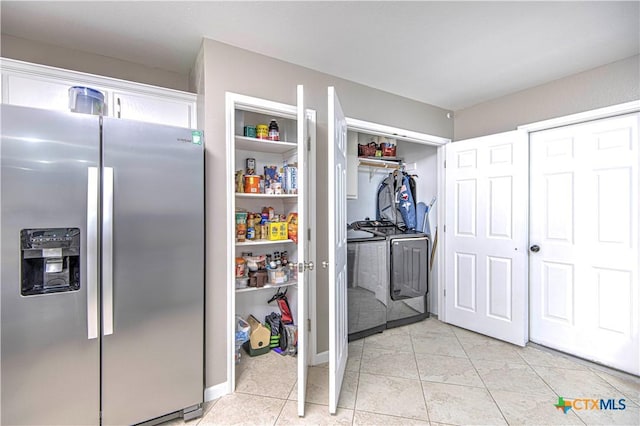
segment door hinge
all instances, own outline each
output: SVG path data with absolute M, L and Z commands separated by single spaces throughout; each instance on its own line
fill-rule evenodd
M 444 168 L 446 168 L 446 159 L 444 162 Z
M 311 230 L 312 229 L 308 228 L 308 240 L 311 241 Z
M 446 297 L 446 289 L 444 289 L 443 292 L 443 296 Z
M 443 232 L 447 233 L 446 232 L 446 225 L 447 224 L 443 225 Z
M 309 319 L 307 319 L 307 323 L 308 327 L 307 328 L 308 332 L 311 332 L 311 320 Z
M 310 151 L 311 151 L 311 139 L 309 135 L 307 138 L 307 150 Z

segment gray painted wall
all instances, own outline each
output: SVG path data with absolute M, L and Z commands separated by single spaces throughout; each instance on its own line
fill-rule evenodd
M 206 338 L 206 386 L 209 387 L 226 381 L 226 308 L 227 292 L 226 227 L 213 225 L 225 219 L 226 195 L 224 182 L 226 178 L 225 125 L 225 92 L 229 91 L 289 104 L 296 104 L 296 84 L 304 84 L 306 107 L 317 110 L 317 215 L 316 231 L 318 236 L 316 264 L 327 257 L 327 211 L 327 189 L 321 182 L 327 182 L 326 158 L 327 148 L 327 86 L 335 86 L 345 113 L 349 117 L 380 123 L 443 137 L 451 138 L 453 133 L 453 121 L 446 118 L 447 111 L 315 71 L 211 40 L 203 42 L 204 96 L 206 167 L 207 249 L 206 295 L 207 299 Z M 316 268 L 317 288 L 316 301 L 318 309 L 318 352 L 328 351 L 328 278 L 325 269 Z
M 640 99 L 640 56 L 636 55 L 632 57 L 535 87 L 489 101 L 455 112 L 454 117 L 454 139 L 460 140 L 492 134 L 516 129 L 520 125 L 568 115 Z
M 456 112 L 454 121 L 446 119 L 447 111 L 271 58 L 210 40 L 205 40 L 191 76 L 187 76 L 115 59 L 3 35 L 1 42 L 1 54 L 5 57 L 181 90 L 190 90 L 199 92 L 198 115 L 200 127 L 205 129 L 207 173 L 207 265 L 207 368 L 206 387 L 226 381 L 226 270 L 226 230 L 211 225 L 225 217 L 225 147 L 224 92 L 231 91 L 291 104 L 295 103 L 296 84 L 304 84 L 307 106 L 318 111 L 317 140 L 317 182 L 326 182 L 327 118 L 327 86 L 333 85 L 337 88 L 345 113 L 351 117 L 449 138 L 464 139 L 514 129 L 519 125 L 634 100 L 640 99 L 640 59 L 636 56 Z M 323 269 L 317 269 L 318 297 L 321 318 L 326 318 L 328 296 L 327 277 Z M 327 195 L 325 187 L 319 183 L 317 236 L 327 235 L 327 219 L 322 207 L 326 205 Z M 328 350 L 328 323 L 319 327 L 319 351 Z M 317 243 L 317 262 L 327 257 L 327 241 L 321 237 Z
M 37 42 L 2 34 L 0 45 L 0 52 L 2 57 L 99 75 L 179 90 L 189 91 L 189 76 L 173 72 L 167 71 L 113 58 Z

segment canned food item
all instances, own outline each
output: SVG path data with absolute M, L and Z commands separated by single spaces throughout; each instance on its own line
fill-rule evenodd
M 245 179 L 244 193 L 252 193 L 256 194 L 259 193 L 260 183 L 260 176 L 258 175 L 247 175 L 244 177 Z
M 252 137 L 255 138 L 256 136 L 256 127 L 254 126 L 244 126 L 244 136 L 248 137 Z
M 266 124 L 261 124 L 256 126 L 256 137 L 259 139 L 268 139 L 269 133 L 269 128 Z
M 283 193 L 282 186 L 280 182 L 271 182 L 270 187 L 271 188 L 272 188 L 274 194 L 281 194 Z
M 248 227 L 247 230 L 247 239 L 252 240 L 254 240 L 256 236 L 255 229 L 254 227 Z
M 256 162 L 255 158 L 247 158 L 246 161 L 246 174 L 249 175 L 254 175 L 255 173 L 255 168 Z

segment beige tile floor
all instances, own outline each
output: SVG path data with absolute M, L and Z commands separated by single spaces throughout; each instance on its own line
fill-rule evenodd
M 522 348 L 442 323 L 433 318 L 349 343 L 349 360 L 336 415 L 328 415 L 328 365 L 309 367 L 305 418 L 297 417 L 295 358 L 281 356 L 274 353 L 254 358 L 246 357 L 238 368 L 239 379 L 236 392 L 205 404 L 204 416 L 187 423 L 191 425 L 416 425 L 640 425 L 640 378 L 612 370 L 531 344 Z M 565 414 L 554 407 L 559 396 L 569 399 L 625 399 L 626 410 L 571 410 Z M 185 424 L 177 420 L 165 424 L 173 426 Z M 274 379 L 274 371 L 280 371 L 278 378 Z

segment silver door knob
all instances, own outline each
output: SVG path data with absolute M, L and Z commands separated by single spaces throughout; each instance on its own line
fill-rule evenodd
M 309 262 L 300 262 L 298 265 L 298 271 L 299 273 L 303 273 L 306 270 L 313 270 L 315 266 L 312 260 Z
M 327 261 L 322 261 L 322 263 L 321 264 L 323 269 L 324 269 L 328 268 L 329 264 L 329 262 Z
M 537 245 L 532 245 L 530 248 L 531 251 L 535 253 L 539 252 L 540 251 L 540 247 Z

